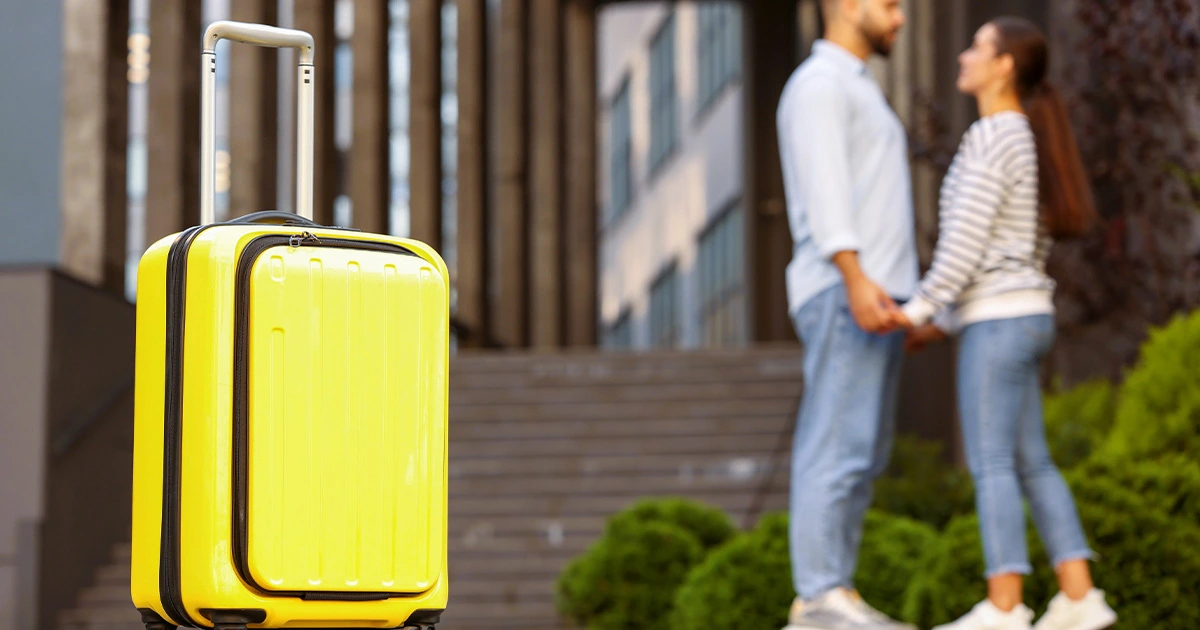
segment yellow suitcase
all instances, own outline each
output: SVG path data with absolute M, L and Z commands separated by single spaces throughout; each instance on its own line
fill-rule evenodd
M 308 33 L 253 24 L 217 21 L 205 31 L 203 55 L 201 224 L 153 244 L 140 261 L 138 272 L 131 596 L 147 628 L 433 628 L 447 604 L 447 399 L 449 338 L 449 277 L 443 261 L 431 247 L 409 239 L 322 226 L 312 223 L 312 38 Z M 216 43 L 220 39 L 299 49 L 297 196 L 298 214 L 263 212 L 221 223 L 213 223 L 213 76 Z

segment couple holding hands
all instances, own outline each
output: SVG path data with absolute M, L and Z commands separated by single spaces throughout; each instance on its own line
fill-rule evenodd
M 1092 581 L 1089 562 L 1093 558 L 1070 490 L 1050 457 L 1043 428 L 1039 365 L 1055 340 L 1054 283 L 1045 271 L 1052 242 L 1084 233 L 1094 217 L 1093 199 L 1062 101 L 1047 80 L 1048 44 L 1036 26 L 1020 18 L 1000 17 L 978 28 L 970 47 L 959 55 L 958 91 L 975 98 L 980 116 L 963 137 L 939 192 L 939 234 L 930 270 L 920 278 L 916 249 L 906 132 L 864 63 L 871 54 L 887 56 L 905 19 L 898 0 L 823 0 L 826 32 L 785 86 L 776 115 L 793 255 L 786 272 L 790 316 L 805 348 L 805 390 L 797 420 L 791 477 L 790 555 L 796 594 L 786 630 L 875 630 L 912 628 L 880 614 L 859 596 L 852 583 L 873 481 L 885 468 L 891 452 L 900 369 L 904 354 L 953 335 L 958 338 L 957 393 L 966 460 L 974 481 L 989 596 L 944 630 L 1099 630 L 1115 624 L 1116 616 Z M 1025 498 L 1059 578 L 1060 591 L 1035 625 L 1032 611 L 1022 603 L 1022 576 L 1031 572 L 1025 540 Z

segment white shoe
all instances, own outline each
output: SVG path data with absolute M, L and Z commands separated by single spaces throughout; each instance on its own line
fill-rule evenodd
M 812 601 L 803 601 L 798 598 L 794 601 L 789 616 L 789 622 L 784 630 L 895 630 L 894 622 L 889 623 L 886 617 L 882 620 L 866 612 L 861 605 L 861 600 L 849 590 L 839 588 L 828 592 Z
M 1079 600 L 1072 600 L 1060 591 L 1051 601 L 1046 612 L 1036 624 L 1033 630 L 1100 630 L 1111 627 L 1117 620 L 1117 615 L 1107 603 L 1103 591 L 1094 588 Z
M 1012 610 L 1005 613 L 986 599 L 974 607 L 970 612 L 952 623 L 935 627 L 934 630 L 1030 630 L 1033 613 L 1025 604 L 1019 604 Z

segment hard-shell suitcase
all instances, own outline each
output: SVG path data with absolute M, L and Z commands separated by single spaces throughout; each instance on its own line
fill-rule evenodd
M 251 24 L 216 21 L 205 32 L 202 56 L 202 224 L 159 240 L 143 255 L 138 268 L 131 596 L 147 628 L 196 627 L 237 628 L 432 628 L 447 604 L 447 405 L 449 330 L 448 270 L 430 246 L 412 240 L 312 223 L 312 37 L 304 32 Z M 299 214 L 262 212 L 222 223 L 213 223 L 213 96 L 216 42 L 223 38 L 256 45 L 298 48 L 297 203 Z

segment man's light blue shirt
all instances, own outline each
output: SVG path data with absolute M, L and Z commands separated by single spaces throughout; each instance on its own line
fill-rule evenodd
M 777 113 L 778 136 L 789 223 L 793 240 L 793 256 L 785 272 L 790 314 L 794 315 L 810 298 L 843 280 L 831 257 L 839 251 L 856 250 L 863 272 L 896 300 L 906 300 L 913 296 L 919 277 L 906 132 L 862 60 L 835 44 L 821 39 L 814 43 L 812 55 L 792 74 L 783 91 Z

